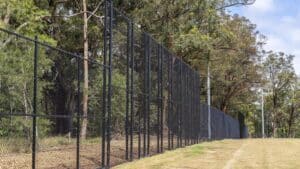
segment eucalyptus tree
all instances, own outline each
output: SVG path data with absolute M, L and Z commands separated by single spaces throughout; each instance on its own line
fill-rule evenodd
M 277 53 L 270 51 L 264 64 L 266 72 L 268 76 L 268 80 L 267 85 L 270 90 L 269 101 L 270 108 L 269 112 L 271 116 L 272 137 L 278 137 L 280 133 L 277 129 L 281 130 L 285 128 L 282 126 L 284 120 L 287 113 L 284 109 L 285 101 L 288 97 L 289 93 L 291 90 L 291 84 L 295 84 L 296 75 L 293 66 L 293 61 L 294 55 L 287 55 L 281 52 Z M 293 99 L 288 99 L 290 104 Z
M 55 65 L 53 68 L 57 74 L 52 78 L 56 87 L 48 89 L 47 96 L 51 105 L 53 105 L 52 110 L 58 113 L 72 115 L 76 108 L 76 100 L 78 99 L 82 100 L 80 107 L 82 108 L 83 119 L 81 127 L 81 137 L 85 140 L 87 131 L 89 105 L 95 105 L 95 101 L 93 99 L 89 104 L 89 96 L 97 92 L 88 89 L 90 88 L 94 89 L 96 82 L 94 82 L 95 78 L 95 71 L 100 71 L 100 68 L 93 66 L 90 69 L 88 61 L 90 58 L 101 62 L 102 54 L 101 49 L 103 25 L 103 17 L 102 6 L 104 1 L 89 0 L 89 1 L 82 0 L 68 1 L 53 0 L 51 1 L 38 1 L 37 5 L 42 8 L 47 10 L 51 13 L 47 16 L 49 34 L 58 41 L 57 46 L 64 49 L 84 56 L 82 62 L 81 76 L 83 79 L 83 90 L 80 91 L 80 95 L 76 95 L 76 86 L 74 82 L 76 76 L 73 71 L 77 69 L 74 59 L 62 56 L 58 56 L 53 58 Z M 70 133 L 72 126 L 72 119 L 58 119 L 56 122 L 56 132 L 61 134 Z M 101 76 L 100 72 L 97 76 Z M 89 74 L 92 75 L 89 79 Z
M 294 104 L 294 108 L 293 110 L 295 111 L 293 115 L 294 119 L 292 118 L 290 118 L 294 120 L 288 121 L 292 124 L 290 125 L 291 130 L 289 130 L 290 137 L 295 137 L 299 138 L 300 136 L 300 83 L 299 79 L 300 81 L 299 75 L 297 78 L 297 82 L 294 89 L 294 96 L 293 94 L 294 100 L 293 98 Z M 292 112 L 291 110 L 291 116 L 289 117 L 292 117 Z
M 287 97 L 286 98 L 284 105 L 284 108 L 286 112 L 286 125 L 285 125 L 287 129 L 286 130 L 285 136 L 290 138 L 295 137 L 296 133 L 297 132 L 295 131 L 300 129 L 299 127 L 298 129 L 296 123 L 298 122 L 300 117 L 299 108 L 300 95 L 299 90 L 299 83 L 296 78 L 295 78 L 290 85 Z

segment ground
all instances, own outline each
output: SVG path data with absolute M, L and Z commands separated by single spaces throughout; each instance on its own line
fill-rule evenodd
M 247 140 L 229 140 L 208 142 L 193 146 L 172 151 L 166 153 L 130 163 L 117 166 L 112 169 L 300 169 L 300 139 L 249 139 Z
M 39 144 L 38 149 L 36 156 L 36 163 L 37 169 L 72 169 L 76 168 L 76 140 L 73 138 L 69 140 L 67 137 L 51 137 L 47 138 L 44 138 L 38 141 Z M 23 138 L 0 139 L 0 169 L 31 169 L 31 142 Z M 96 138 L 88 139 L 84 141 L 81 140 L 80 147 L 80 169 L 91 169 L 98 168 L 101 164 L 101 138 L 97 137 Z M 126 162 L 125 157 L 125 141 L 123 137 L 118 138 L 113 138 L 111 145 L 111 166 L 113 166 Z M 151 139 L 150 154 L 152 155 L 156 153 L 156 137 L 151 135 Z M 134 142 L 133 153 L 134 158 L 137 158 L 137 137 L 134 137 Z M 166 147 L 167 142 L 163 143 Z
M 125 149 L 124 140 L 120 140 L 116 139 L 112 141 L 112 154 L 111 158 L 112 166 L 118 165 L 114 169 L 300 169 L 300 139 L 258 139 L 236 140 L 227 140 L 206 142 L 188 147 L 165 152 L 164 154 L 154 155 L 156 151 L 156 141 L 154 136 L 151 140 L 150 154 L 155 156 L 120 165 L 117 164 L 125 163 Z M 57 137 L 44 139 L 39 142 L 39 150 L 37 154 L 37 169 L 71 169 L 75 168 L 76 160 L 76 156 L 75 139 L 69 140 L 65 138 Z M 21 141 L 5 140 L 0 140 L 0 169 L 24 169 L 31 168 L 31 158 L 30 147 Z M 81 169 L 94 169 L 101 165 L 101 144 L 100 137 L 81 142 L 80 153 L 80 159 Z M 135 140 L 134 145 L 134 158 L 137 158 L 137 143 Z M 167 148 L 167 142 L 165 142 L 163 147 Z

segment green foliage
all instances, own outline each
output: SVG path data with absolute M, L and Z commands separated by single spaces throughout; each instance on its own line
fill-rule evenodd
M 267 52 L 267 57 L 264 64 L 266 73 L 266 82 L 265 86 L 268 90 L 266 98 L 267 113 L 269 118 L 270 124 L 267 126 L 274 137 L 291 137 L 295 132 L 294 124 L 298 119 L 298 110 L 297 103 L 299 98 L 297 98 L 296 93 L 298 87 L 296 75 L 293 66 L 293 56 L 282 53 Z
M 120 70 L 116 69 L 111 73 L 113 74 L 112 79 L 112 115 L 112 128 L 114 133 L 123 133 L 125 124 L 124 123 L 126 109 L 125 104 L 126 106 L 126 79 L 124 74 L 120 72 Z M 102 132 L 100 127 L 102 124 L 101 116 L 103 108 L 102 101 L 102 93 L 103 83 L 102 74 L 99 74 L 97 70 L 94 78 L 90 80 L 90 91 L 89 95 L 90 99 L 89 104 L 89 115 L 93 117 L 89 122 L 89 130 L 90 136 L 98 136 Z
M 10 113 L 15 114 L 19 113 L 32 114 L 33 80 L 33 67 L 34 43 L 26 41 L 22 39 L 0 32 L 0 38 L 3 40 L 0 44 L 0 109 L 1 113 Z M 50 37 L 43 32 L 46 27 L 45 23 L 42 19 L 44 16 L 49 14 L 47 10 L 42 10 L 35 6 L 34 2 L 30 0 L 21 1 L 12 0 L 10 1 L 0 2 L 0 16 L 4 16 L 4 19 L 0 20 L 0 25 L 5 28 L 15 30 L 19 33 L 32 37 L 36 35 L 39 36 L 41 41 L 46 41 L 52 44 L 56 42 Z M 1 118 L 0 136 L 24 137 L 29 138 L 31 131 L 31 118 L 27 117 L 11 117 L 13 119 Z M 46 48 L 39 46 L 38 63 L 38 77 L 39 81 L 38 88 L 38 98 L 42 98 L 44 89 L 52 83 L 44 80 L 43 78 L 46 74 L 51 73 L 52 62 L 48 57 Z M 43 136 L 50 131 L 49 127 L 50 123 L 49 120 L 38 120 L 38 129 L 39 135 Z M 44 109 L 39 103 L 38 108 L 38 114 L 45 114 Z

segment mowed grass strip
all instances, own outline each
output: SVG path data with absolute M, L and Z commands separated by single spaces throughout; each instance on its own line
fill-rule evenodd
M 246 141 L 238 156 L 234 159 L 232 164 L 230 168 L 235 169 L 293 169 L 300 169 L 300 139 L 253 139 Z
M 224 140 L 220 141 L 207 142 L 196 145 L 190 146 L 183 148 L 177 149 L 173 151 L 168 151 L 163 154 L 158 155 L 128 163 L 114 167 L 113 169 L 202 169 L 223 168 L 226 164 L 226 162 L 230 159 L 232 154 L 238 149 L 240 148 L 244 141 L 238 140 L 240 141 L 234 140 Z
M 114 169 L 300 169 L 300 139 L 248 139 L 246 140 L 233 140 L 215 141 L 192 146 L 167 152 L 163 154 L 143 159 L 115 167 Z

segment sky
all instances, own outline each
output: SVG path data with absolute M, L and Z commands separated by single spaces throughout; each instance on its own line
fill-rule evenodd
M 300 76 L 300 0 L 257 0 L 254 4 L 250 6 L 239 6 L 228 9 L 228 11 L 232 14 L 236 13 L 243 16 L 247 18 L 253 23 L 257 25 L 257 30 L 268 38 L 267 43 L 265 47 L 266 50 L 272 50 L 276 52 L 282 51 L 287 54 L 295 55 L 294 61 L 294 65 L 296 73 Z

